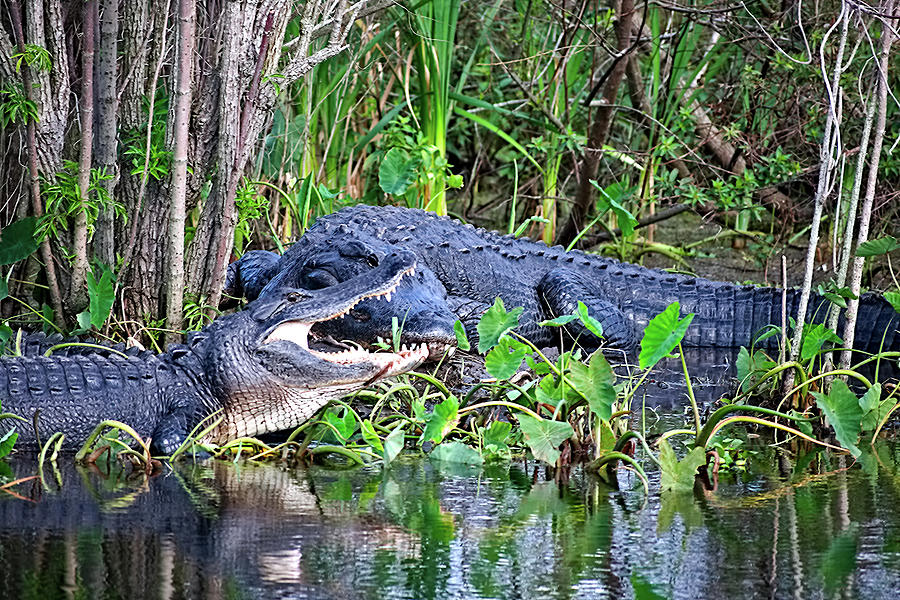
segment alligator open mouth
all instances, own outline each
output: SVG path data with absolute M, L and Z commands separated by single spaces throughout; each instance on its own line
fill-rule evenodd
M 379 377 L 386 376 L 412 368 L 429 357 L 430 351 L 428 344 L 424 343 L 409 346 L 405 344 L 396 352 L 388 352 L 384 351 L 372 352 L 360 347 L 336 346 L 315 338 L 316 346 L 311 348 L 311 330 L 315 324 L 339 318 L 345 315 L 364 299 L 373 298 L 382 298 L 389 302 L 403 277 L 414 275 L 416 267 L 412 266 L 396 277 L 388 284 L 365 294 L 361 294 L 352 302 L 347 303 L 330 315 L 309 322 L 300 320 L 286 321 L 279 324 L 264 338 L 263 345 L 280 340 L 291 342 L 320 359 L 339 365 L 367 364 L 379 369 Z

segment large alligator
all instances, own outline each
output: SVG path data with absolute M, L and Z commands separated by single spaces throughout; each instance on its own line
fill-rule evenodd
M 540 321 L 575 311 L 578 301 L 584 301 L 592 315 L 602 323 L 607 345 L 630 348 L 648 321 L 677 299 L 683 312 L 696 314 L 683 342 L 689 347 L 746 347 L 768 326 L 782 324 L 782 290 L 714 281 L 650 269 L 578 251 L 569 251 L 487 231 L 421 210 L 357 205 L 319 219 L 309 231 L 282 256 L 256 250 L 232 265 L 228 280 L 232 293 L 261 298 L 290 286 L 317 290 L 371 270 L 385 254 L 401 248 L 414 251 L 420 261 L 416 278 L 405 280 L 396 293 L 404 300 L 388 305 L 363 302 L 346 317 L 328 323 L 329 332 L 334 338 L 358 340 L 389 333 L 392 316 L 404 322 L 403 339 L 433 342 L 432 347 L 452 342 L 452 322 L 459 316 L 469 333 L 497 296 L 501 297 L 507 307 L 524 306 L 519 332 L 537 344 L 553 345 L 561 341 L 557 329 L 537 326 Z M 855 347 L 867 350 L 900 349 L 900 315 L 878 294 L 864 294 L 861 299 Z M 566 334 L 589 347 L 601 344 L 584 327 L 568 325 Z M 816 295 L 809 304 L 807 318 L 822 322 L 829 303 Z M 800 292 L 788 289 L 785 294 L 789 316 L 797 313 Z M 777 343 L 777 338 L 769 338 L 767 344 Z
M 374 354 L 359 348 L 334 352 L 316 343 L 310 332 L 318 325 L 342 316 L 362 301 L 383 302 L 407 275 L 412 275 L 417 261 L 412 253 L 403 251 L 384 256 L 380 265 L 365 274 L 319 290 L 282 290 L 259 298 L 245 310 L 216 320 L 183 345 L 173 345 L 162 355 L 143 352 L 133 357 L 114 351 L 66 352 L 48 357 L 30 355 L 3 358 L 0 362 L 0 403 L 4 411 L 25 418 L 25 422 L 0 418 L 0 437 L 16 423 L 19 434 L 17 448 L 34 448 L 56 431 L 65 433 L 64 447 L 79 447 L 98 423 L 111 418 L 129 424 L 158 451 L 167 455 L 175 451 L 198 424 L 222 418 L 219 424 L 201 441 L 220 444 L 232 439 L 290 428 L 302 423 L 333 398 L 355 391 L 374 381 L 412 369 L 426 359 L 429 350 L 424 346 Z

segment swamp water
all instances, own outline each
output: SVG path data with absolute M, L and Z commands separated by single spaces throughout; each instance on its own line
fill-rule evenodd
M 347 469 L 318 467 L 287 469 L 276 465 L 211 461 L 197 465 L 181 463 L 151 478 L 74 466 L 71 456 L 60 456 L 58 472 L 45 465 L 45 484 L 32 479 L 0 493 L 0 600 L 111 598 L 127 599 L 230 598 L 440 599 L 445 598 L 561 599 L 576 598 L 895 598 L 900 591 L 900 444 L 863 445 L 860 461 L 803 447 L 768 445 L 744 430 L 727 433 L 745 441 L 747 463 L 743 470 L 723 471 L 716 492 L 660 493 L 659 475 L 647 459 L 651 493 L 648 498 L 631 472 L 620 471 L 620 492 L 576 468 L 557 481 L 539 464 L 522 462 L 478 468 L 444 464 L 422 456 L 404 455 L 390 466 Z M 671 363 L 646 388 L 647 404 L 657 407 L 632 424 L 661 432 L 684 424 L 681 363 Z M 734 356 L 706 356 L 691 359 L 695 391 L 704 404 L 726 394 Z M 10 480 L 37 474 L 35 457 L 19 455 L 0 462 L 0 474 Z
M 646 495 L 626 472 L 620 478 L 623 491 L 614 491 L 576 468 L 565 482 L 547 481 L 544 468 L 524 463 L 481 469 L 442 464 L 425 458 L 403 457 L 389 468 L 340 469 L 317 467 L 287 470 L 273 465 L 212 461 L 199 465 L 181 465 L 153 478 L 124 480 L 95 469 L 78 469 L 64 456 L 57 474 L 46 468 L 46 486 L 34 479 L 13 488 L 20 498 L 0 493 L 0 597 L 6 599 L 81 598 L 726 598 L 892 598 L 900 589 L 900 449 L 884 445 L 849 469 L 849 461 L 816 451 L 789 462 L 780 450 L 768 448 L 741 473 L 724 476 L 716 493 Z M 35 474 L 35 463 L 19 456 L 7 464 L 17 477 Z M 651 490 L 659 490 L 658 476 L 651 476 Z

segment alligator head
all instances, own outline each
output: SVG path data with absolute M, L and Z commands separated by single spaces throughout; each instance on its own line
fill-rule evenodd
M 347 340 L 368 346 L 375 339 L 391 340 L 393 332 L 393 322 L 395 318 L 400 329 L 400 341 L 407 344 L 427 344 L 431 360 L 440 358 L 457 343 L 453 327 L 457 317 L 448 303 L 446 290 L 431 270 L 420 264 L 416 269 L 416 276 L 404 278 L 394 292 L 381 298 L 363 300 L 343 317 L 318 323 L 313 326 L 312 335 L 320 339 Z M 356 277 L 369 278 L 397 248 L 370 235 L 345 229 L 327 233 L 309 232 L 296 244 L 301 245 L 301 252 L 293 251 L 292 255 L 302 257 L 300 263 L 288 266 L 281 264 L 278 269 L 272 269 L 267 263 L 261 270 L 266 271 L 272 278 L 259 293 L 260 297 L 279 294 L 279 290 L 298 288 L 309 290 L 323 290 L 333 288 Z
M 384 256 L 378 266 L 361 275 L 321 289 L 286 289 L 260 297 L 244 311 L 216 322 L 207 329 L 205 368 L 213 395 L 222 410 L 223 421 L 207 440 L 217 444 L 241 436 L 253 435 L 294 427 L 308 419 L 331 399 L 359 389 L 379 379 L 410 370 L 428 358 L 428 348 L 424 344 L 402 349 L 398 352 L 370 352 L 358 347 L 341 351 L 314 342 L 310 332 L 315 328 L 339 319 L 362 303 L 390 297 L 402 282 L 415 273 L 415 255 L 403 250 Z

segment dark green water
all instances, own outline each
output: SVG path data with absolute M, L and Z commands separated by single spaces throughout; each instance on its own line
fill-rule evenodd
M 77 470 L 64 458 L 61 488 L 49 471 L 46 490 L 35 480 L 14 487 L 25 500 L 0 492 L 0 598 L 15 598 L 643 598 L 894 598 L 900 589 L 899 451 L 884 448 L 855 465 L 818 453 L 793 461 L 767 448 L 746 474 L 725 477 L 716 492 L 660 496 L 655 480 L 648 499 L 625 473 L 619 493 L 576 471 L 564 482 L 547 481 L 543 469 L 523 464 L 485 469 L 449 468 L 418 458 L 405 458 L 387 470 L 284 469 L 266 465 L 216 463 L 208 466 L 184 467 L 147 480 L 122 481 L 95 470 Z M 8 464 L 18 477 L 35 474 L 34 463 L 19 457 Z

